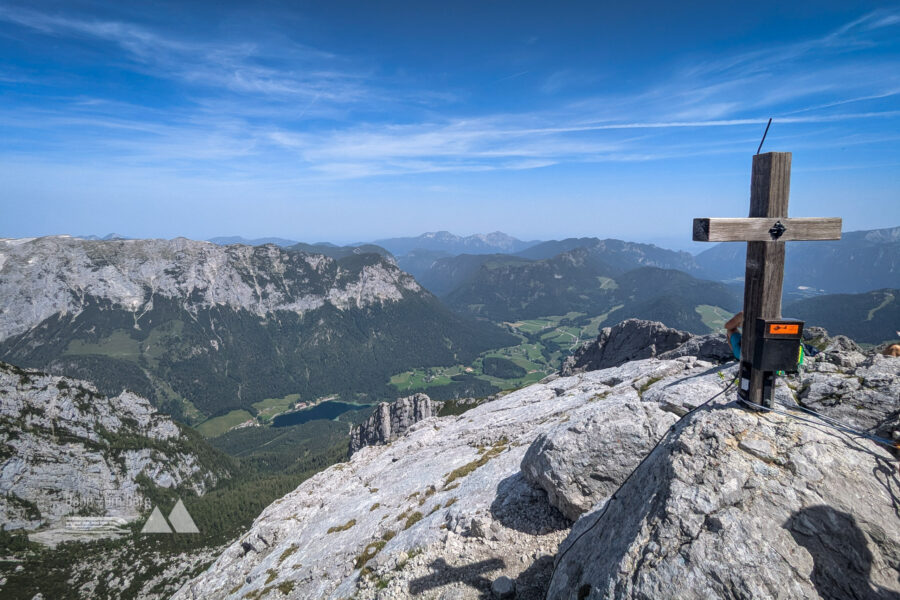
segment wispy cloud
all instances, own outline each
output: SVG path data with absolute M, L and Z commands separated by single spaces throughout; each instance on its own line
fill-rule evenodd
M 362 84 L 365 74 L 335 68 L 340 61 L 333 54 L 298 44 L 281 41 L 275 50 L 258 43 L 241 43 L 201 42 L 165 35 L 135 24 L 115 21 L 88 20 L 11 7 L 0 7 L 0 20 L 33 30 L 49 36 L 82 38 L 109 43 L 119 48 L 133 63 L 134 67 L 154 76 L 259 96 L 325 98 L 333 102 L 357 102 L 367 97 L 367 88 Z
M 628 91 L 575 96 L 571 89 L 584 89 L 585 74 L 562 68 L 541 78 L 525 69 L 502 78 L 498 82 L 531 74 L 537 90 L 560 98 L 556 107 L 520 112 L 480 111 L 460 101 L 468 91 L 450 92 L 410 86 L 397 91 L 378 81 L 370 67 L 322 50 L 283 40 L 275 47 L 255 42 L 185 39 L 132 23 L 74 18 L 0 6 L 0 20 L 46 36 L 86 39 L 115 46 L 128 59 L 129 68 L 183 85 L 190 102 L 170 107 L 145 106 L 83 96 L 57 99 L 50 107 L 0 105 L 0 123 L 12 132 L 46 131 L 34 151 L 71 152 L 76 143 L 82 156 L 108 155 L 111 162 L 239 173 L 285 171 L 301 176 L 335 179 L 429 173 L 536 169 L 566 163 L 649 161 L 685 155 L 684 140 L 674 133 L 689 128 L 700 131 L 692 154 L 746 152 L 747 141 L 771 115 L 781 127 L 898 119 L 897 105 L 884 105 L 900 92 L 900 59 L 895 52 L 871 60 L 865 49 L 892 42 L 900 24 L 900 12 L 874 11 L 821 36 L 704 60 L 682 59 L 665 79 L 645 82 Z M 858 104 L 858 110 L 840 111 L 847 104 Z M 428 104 L 438 110 L 410 110 Z

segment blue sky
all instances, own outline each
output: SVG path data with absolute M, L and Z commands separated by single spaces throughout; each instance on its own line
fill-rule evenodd
M 775 118 L 764 149 L 793 152 L 792 216 L 843 216 L 846 231 L 900 225 L 900 7 L 896 4 L 829 2 L 683 3 L 373 2 L 6 2 L 0 0 L 0 237 L 116 232 L 135 237 L 279 236 L 308 241 L 348 242 L 446 229 L 462 234 L 500 230 L 526 240 L 594 235 L 687 246 L 692 216 L 746 216 L 751 161 L 769 116 Z

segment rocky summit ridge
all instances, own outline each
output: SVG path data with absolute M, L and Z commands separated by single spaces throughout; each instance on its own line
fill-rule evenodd
M 103 300 L 134 313 L 136 326 L 141 314 L 152 309 L 154 296 L 181 300 L 189 311 L 221 305 L 262 315 L 276 311 L 287 311 L 300 314 L 328 305 L 341 309 L 402 300 L 404 292 L 420 292 L 421 288 L 412 277 L 398 269 L 391 259 L 373 256 L 369 262 L 348 268 L 347 264 L 321 255 L 287 251 L 273 245 L 253 247 L 240 245 L 224 246 L 181 238 L 170 240 L 115 240 L 92 241 L 64 236 L 0 240 L 0 302 L 5 306 L 28 306 L 29 310 L 0 310 L 0 340 L 26 331 L 55 314 L 78 315 L 88 299 Z
M 868 439 L 843 433 L 797 409 L 797 404 L 816 403 L 822 412 L 846 418 L 854 411 L 854 426 L 895 437 L 900 429 L 900 361 L 832 343 L 798 376 L 779 380 L 777 396 L 792 416 L 747 411 L 734 400 L 735 364 L 716 364 L 690 355 L 635 360 L 613 367 L 549 378 L 455 416 L 423 419 L 389 445 L 364 446 L 347 461 L 323 471 L 268 507 L 242 537 L 234 541 L 206 571 L 185 585 L 174 598 L 544 598 L 562 598 L 853 597 L 890 598 L 900 593 L 900 481 L 895 453 Z

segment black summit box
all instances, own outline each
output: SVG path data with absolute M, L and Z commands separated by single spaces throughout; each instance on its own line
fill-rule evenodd
M 755 343 L 753 359 L 753 367 L 758 370 L 767 371 L 775 371 L 796 372 L 799 359 L 800 345 L 804 322 L 799 320 L 783 319 L 771 319 L 757 318 L 755 326 Z

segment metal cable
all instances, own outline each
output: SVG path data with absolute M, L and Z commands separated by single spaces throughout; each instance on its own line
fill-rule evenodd
M 573 542 L 562 552 L 557 560 L 550 578 L 551 582 L 557 568 L 567 553 L 577 544 L 580 539 L 594 528 L 600 521 L 612 502 L 617 498 L 617 494 L 625 485 L 662 442 L 666 436 L 662 436 L 654 446 L 642 459 L 621 484 L 617 490 L 607 501 L 594 523 L 577 536 Z M 679 421 L 672 425 L 671 429 L 680 422 L 716 398 L 727 392 L 734 384 L 738 380 L 734 379 L 725 388 L 701 404 L 688 411 Z

